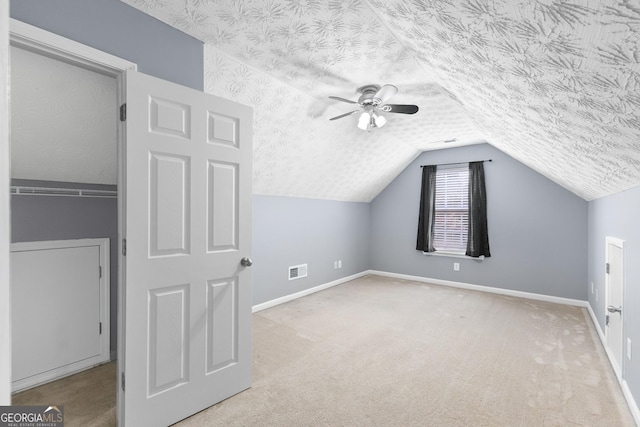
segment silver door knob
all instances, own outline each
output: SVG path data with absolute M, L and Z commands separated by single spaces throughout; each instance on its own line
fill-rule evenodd
M 241 260 L 241 265 L 244 267 L 248 267 L 252 266 L 253 262 L 250 258 L 246 257 L 243 257 Z
M 621 311 L 622 307 L 615 307 L 611 305 L 607 307 L 608 312 L 613 313 L 621 313 Z

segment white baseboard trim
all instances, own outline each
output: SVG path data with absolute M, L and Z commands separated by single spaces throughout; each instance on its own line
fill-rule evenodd
M 444 286 L 459 288 L 477 291 L 516 297 L 534 300 L 543 301 L 567 305 L 582 307 L 586 307 L 590 304 L 586 301 L 566 298 L 506 289 L 485 286 L 452 281 L 415 276 L 374 270 L 370 270 L 369 274 L 377 275 L 394 278 L 421 282 Z
M 637 426 L 640 425 L 640 411 L 626 381 L 622 380 L 621 386 L 623 393 L 633 417 L 635 422 Z
M 613 356 L 606 342 L 606 338 L 602 330 L 595 314 L 590 304 L 588 304 L 587 309 L 593 323 L 611 366 L 621 387 L 624 396 L 628 406 L 636 424 L 636 425 L 640 425 L 640 410 L 630 390 L 626 381 L 622 377 L 618 371 L 616 365 L 613 361 Z
M 590 304 L 587 304 L 587 310 L 601 342 L 606 349 L 606 338 L 603 332 L 600 327 L 597 317 Z
M 349 276 L 342 278 L 308 289 L 292 294 L 288 295 L 255 305 L 252 308 L 252 313 L 254 313 L 276 306 L 283 303 L 315 293 L 364 276 L 370 273 L 367 269 L 365 271 Z

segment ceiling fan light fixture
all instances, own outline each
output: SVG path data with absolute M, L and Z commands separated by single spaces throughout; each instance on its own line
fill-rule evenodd
M 373 119 L 376 127 L 380 128 L 384 126 L 387 122 L 386 118 L 384 116 L 380 115 L 378 115 L 374 113 L 373 115 Z
M 369 126 L 371 118 L 370 114 L 366 111 L 360 115 L 358 123 L 358 128 L 362 129 L 363 130 L 369 130 Z

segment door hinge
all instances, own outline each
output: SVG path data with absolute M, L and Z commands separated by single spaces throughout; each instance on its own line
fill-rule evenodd
M 99 322 L 99 333 L 101 336 L 102 332 L 102 322 Z
M 125 375 L 123 371 L 121 374 L 121 387 L 124 392 L 125 390 Z
M 606 263 L 606 274 L 610 274 L 610 263 Z
M 608 326 L 609 324 L 609 319 L 610 317 L 607 313 L 605 320 L 605 326 Z
M 125 256 L 126 256 L 126 239 L 123 239 L 122 242 L 122 255 Z
M 102 266 L 99 266 L 99 278 L 102 278 Z
M 120 106 L 120 121 L 126 121 L 126 103 L 125 103 Z

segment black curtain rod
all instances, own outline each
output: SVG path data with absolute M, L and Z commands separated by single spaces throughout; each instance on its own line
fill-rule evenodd
M 469 163 L 473 163 L 471 162 L 456 162 L 452 163 L 447 163 L 434 165 L 437 166 L 443 166 L 460 164 Z M 485 160 L 480 160 L 483 162 L 492 162 L 492 159 L 487 159 Z M 421 165 L 420 168 L 433 165 Z

